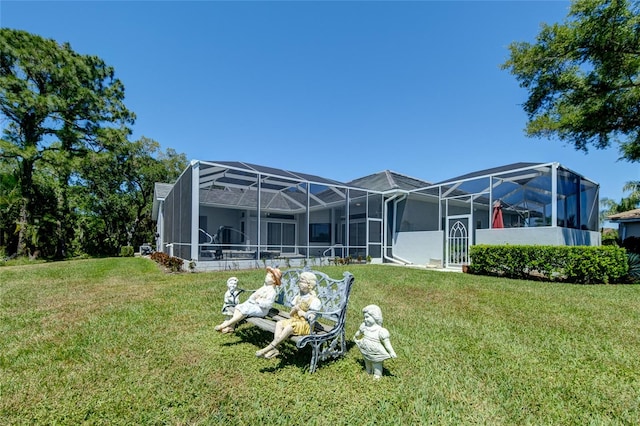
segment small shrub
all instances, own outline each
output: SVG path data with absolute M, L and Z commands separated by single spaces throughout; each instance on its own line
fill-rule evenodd
M 615 229 L 608 229 L 604 231 L 603 230 L 601 237 L 601 245 L 606 246 L 611 245 L 615 246 L 619 246 L 618 235 L 618 231 Z
M 172 272 L 179 272 L 183 270 L 183 263 L 182 259 L 176 257 L 172 257 L 165 253 L 161 252 L 155 252 L 151 254 L 150 258 Z
M 134 255 L 134 250 L 133 246 L 122 246 L 120 250 L 120 257 L 133 257 Z
M 178 272 L 182 271 L 183 267 L 183 263 L 182 259 L 175 257 L 169 257 L 168 267 L 171 272 Z

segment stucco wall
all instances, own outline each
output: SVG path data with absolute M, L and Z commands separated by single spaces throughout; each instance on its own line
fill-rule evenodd
M 519 228 L 497 229 L 487 229 L 477 230 L 475 236 L 475 244 L 482 244 L 499 245 L 503 244 L 522 245 L 576 245 L 597 246 L 601 245 L 601 236 L 599 232 L 579 230 L 566 228 L 540 227 L 536 228 Z
M 427 265 L 431 259 L 443 259 L 443 248 L 444 240 L 442 231 L 416 231 L 412 232 L 400 232 L 396 234 L 394 241 L 394 248 L 393 252 L 395 256 L 414 264 Z

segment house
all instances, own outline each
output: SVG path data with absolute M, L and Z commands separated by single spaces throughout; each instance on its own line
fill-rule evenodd
M 635 209 L 620 213 L 608 216 L 608 220 L 614 223 L 618 223 L 618 234 L 621 242 L 630 237 L 636 237 L 640 238 L 640 209 Z
M 517 163 L 471 173 L 437 183 L 432 183 L 387 170 L 345 183 L 314 175 L 239 162 L 193 160 L 174 184 L 159 183 L 155 186 L 153 217 L 157 222 L 157 250 L 188 260 L 195 260 L 198 269 L 224 269 L 254 266 L 269 259 L 285 262 L 343 257 L 369 259 L 375 263 L 389 262 L 424 265 L 436 259 L 449 268 L 458 268 L 469 263 L 469 246 L 477 244 L 600 245 L 598 210 L 600 185 L 557 163 Z

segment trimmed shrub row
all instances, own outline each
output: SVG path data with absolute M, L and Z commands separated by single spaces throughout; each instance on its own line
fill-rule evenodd
M 161 252 L 153 252 L 150 256 L 150 258 L 166 268 L 172 272 L 181 272 L 183 269 L 183 260 L 177 257 L 172 257 L 165 253 Z
M 537 278 L 546 280 L 588 284 L 621 282 L 627 277 L 629 266 L 625 249 L 613 246 L 590 247 L 580 246 L 555 246 L 481 245 L 471 246 L 470 254 L 472 259 L 469 271 L 476 274 L 495 275 L 523 279 Z

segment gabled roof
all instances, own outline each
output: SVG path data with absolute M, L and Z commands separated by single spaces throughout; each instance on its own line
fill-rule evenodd
M 608 216 L 608 219 L 612 222 L 633 222 L 640 221 L 640 209 L 634 209 L 628 211 Z
M 154 198 L 157 199 L 164 199 L 166 196 L 171 190 L 173 188 L 173 184 L 164 183 L 160 183 L 156 182 L 154 186 Z
M 173 184 L 161 183 L 156 182 L 154 185 L 154 191 L 152 211 L 152 219 L 157 220 L 158 213 L 159 207 L 159 202 L 164 200 L 169 193 L 173 187 Z
M 411 177 L 390 170 L 386 170 L 356 179 L 348 183 L 349 185 L 371 190 L 383 192 L 393 190 L 412 190 L 426 187 L 431 185 L 431 183 L 415 178 Z

